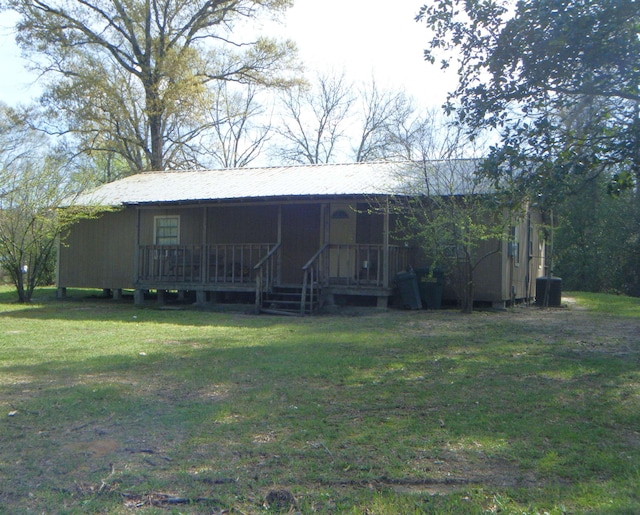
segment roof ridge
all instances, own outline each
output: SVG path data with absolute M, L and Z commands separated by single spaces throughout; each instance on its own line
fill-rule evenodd
M 404 164 L 412 161 L 406 160 L 394 161 L 381 159 L 370 161 L 361 161 L 334 163 L 318 163 L 298 164 L 276 165 L 253 166 L 229 168 L 210 168 L 188 169 L 149 170 L 135 173 L 131 175 L 138 175 L 174 173 L 196 173 L 219 172 L 225 171 L 230 172 L 234 172 L 254 170 L 269 170 L 282 169 L 305 168 L 340 167 L 353 166 L 380 165 Z

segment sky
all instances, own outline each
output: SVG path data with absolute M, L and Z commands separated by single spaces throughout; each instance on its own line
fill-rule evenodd
M 283 36 L 294 40 L 298 45 L 300 56 L 310 77 L 315 70 L 345 72 L 346 77 L 354 82 L 369 81 L 373 75 L 379 85 L 395 89 L 403 88 L 422 105 L 437 106 L 442 104 L 448 91 L 455 85 L 452 74 L 445 75 L 439 68 L 424 61 L 423 53 L 428 37 L 428 32 L 424 25 L 413 20 L 422 3 L 418 0 L 294 0 L 294 7 L 287 12 L 286 17 L 275 29 Z M 2 66 L 2 77 L 0 81 L 0 100 L 11 105 L 27 101 L 38 94 L 38 87 L 33 84 L 35 78 L 26 71 L 19 51 L 15 45 L 11 26 L 15 18 L 4 12 L 0 17 L 0 62 Z

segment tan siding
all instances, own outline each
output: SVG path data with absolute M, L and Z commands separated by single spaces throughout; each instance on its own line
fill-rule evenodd
M 69 234 L 62 239 L 60 247 L 58 287 L 114 288 L 133 288 L 134 274 L 135 220 L 135 212 L 132 208 L 116 212 L 107 213 L 95 220 L 83 220 L 73 226 Z
M 480 263 L 477 267 L 474 274 L 474 294 L 475 300 L 479 301 L 490 302 L 499 301 L 504 299 L 504 279 L 501 272 L 502 268 L 503 253 L 495 250 L 505 247 L 499 242 L 494 240 L 482 243 L 478 249 L 477 255 L 480 256 L 489 253 L 494 252 Z

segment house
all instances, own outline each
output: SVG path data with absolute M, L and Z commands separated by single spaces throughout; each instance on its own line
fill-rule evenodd
M 77 205 L 114 207 L 98 217 L 79 221 L 61 238 L 57 271 L 58 294 L 63 297 L 68 287 L 101 288 L 119 297 L 124 289 L 134 290 L 134 302 L 143 303 L 145 291 L 157 291 L 161 302 L 166 291 L 193 294 L 198 303 L 215 302 L 231 295 L 252 299 L 257 309 L 282 311 L 287 309 L 302 313 L 314 311 L 320 304 L 342 299 L 365 299 L 385 308 L 394 292 L 394 278 L 398 272 L 424 265 L 426 258 L 397 232 L 397 216 L 390 207 L 396 198 L 409 194 L 412 183 L 421 183 L 411 163 L 374 162 L 367 163 L 194 171 L 145 172 L 103 185 L 73 201 Z M 530 216 L 517 228 L 518 256 L 513 256 L 513 242 L 503 242 L 504 251 L 488 260 L 479 275 L 475 298 L 498 305 L 517 298 L 531 298 L 531 278 L 542 274 L 542 256 Z

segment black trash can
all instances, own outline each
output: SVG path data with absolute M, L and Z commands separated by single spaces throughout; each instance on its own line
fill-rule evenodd
M 395 282 L 398 289 L 399 298 L 401 306 L 406 309 L 423 309 L 417 282 L 416 274 L 412 272 L 400 272 L 395 277 Z
M 421 300 L 424 308 L 429 309 L 441 309 L 443 292 L 444 287 L 443 282 L 443 274 L 439 269 L 435 269 L 432 276 L 429 275 L 430 269 L 428 268 L 420 268 L 416 270 L 416 276 Z
M 536 306 L 545 306 L 545 296 L 548 292 L 548 301 L 546 305 L 550 307 L 557 307 L 561 306 L 562 279 L 558 277 L 538 277 L 536 280 Z

